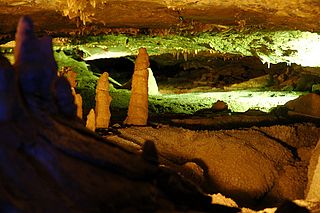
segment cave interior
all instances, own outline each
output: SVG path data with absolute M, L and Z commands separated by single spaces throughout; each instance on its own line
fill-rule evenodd
M 320 2 L 309 0 L 264 0 L 233 1 L 203 0 L 134 0 L 130 1 L 96 0 L 51 0 L 0 0 L 0 53 L 19 71 L 17 52 L 18 39 L 16 27 L 21 16 L 27 16 L 33 20 L 36 37 L 51 36 L 53 55 L 57 65 L 58 75 L 66 77 L 76 93 L 82 96 L 81 114 L 75 121 L 65 117 L 57 119 L 48 112 L 35 116 L 45 124 L 50 123 L 51 127 L 46 128 L 30 125 L 34 128 L 44 128 L 43 133 L 23 136 L 28 128 L 15 121 L 2 122 L 0 136 L 4 140 L 26 140 L 35 144 L 43 137 L 54 146 L 46 149 L 26 148 L 26 174 L 22 177 L 32 176 L 22 183 L 31 187 L 21 187 L 18 182 L 7 179 L 9 173 L 2 161 L 0 168 L 2 184 L 0 208 L 5 212 L 20 211 L 24 212 L 45 211 L 51 208 L 61 212 L 112 212 L 175 211 L 195 208 L 207 212 L 234 212 L 254 212 L 268 208 L 267 212 L 320 212 L 320 59 Z M 147 113 L 148 117 L 146 125 L 128 125 L 124 123 L 127 116 L 137 55 L 142 47 L 148 52 L 149 72 Z M 89 119 L 90 110 L 96 108 L 98 79 L 108 72 L 111 117 L 109 127 L 95 129 L 95 133 L 83 129 Z M 154 178 L 157 184 L 152 185 L 141 165 L 133 160 L 131 169 L 129 158 L 113 158 L 112 154 L 104 153 L 103 143 L 109 143 L 129 152 L 146 159 L 151 162 L 156 161 L 161 168 L 160 177 Z M 211 209 L 194 204 L 189 194 L 192 189 L 182 189 L 173 185 L 184 181 L 191 182 L 202 194 L 210 196 L 212 204 L 229 207 L 231 209 Z M 54 191 L 48 201 L 38 205 L 36 201 L 50 191 L 34 188 L 38 179 L 45 185 L 50 182 Z M 22 136 L 12 139 L 6 131 L 17 131 L 5 126 L 6 122 L 15 124 Z M 169 174 L 166 169 L 178 174 L 180 179 L 166 182 L 160 179 Z M 144 177 L 147 183 L 164 194 L 157 197 L 146 189 Z M 49 149 L 61 149 L 65 155 L 78 160 L 67 160 Z M 122 169 L 120 177 L 128 182 L 115 181 L 119 174 L 113 171 L 114 164 Z M 4 158 L 0 161 L 11 159 L 12 168 L 22 160 L 12 154 L 11 158 Z M 69 144 L 76 140 L 85 144 L 77 148 Z M 38 168 L 38 177 L 34 179 L 31 167 Z M 104 181 L 110 181 L 109 186 L 98 188 Z M 157 157 L 144 156 L 145 149 Z M 105 167 L 98 164 L 105 161 L 112 166 Z M 91 172 L 89 181 L 79 175 L 86 175 Z M 76 181 L 67 189 L 66 181 Z M 72 195 L 84 191 L 82 197 Z M 65 198 L 59 198 L 60 193 L 66 193 Z M 143 192 L 133 195 L 141 187 Z M 111 194 L 104 199 L 100 198 L 107 193 Z M 21 92 L 26 98 L 31 94 Z M 87 170 L 89 161 L 93 168 Z M 8 194 L 16 192 L 17 198 Z M 2 149 L 9 150 L 4 143 Z M 33 83 L 37 84 L 40 79 L 35 79 Z M 50 133 L 50 128 L 57 129 Z M 26 193 L 23 189 L 33 191 Z M 38 48 L 30 48 L 36 52 Z M 175 188 L 170 191 L 166 187 Z

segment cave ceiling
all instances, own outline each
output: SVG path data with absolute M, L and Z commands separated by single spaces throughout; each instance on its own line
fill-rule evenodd
M 285 62 L 289 64 L 296 63 L 305 66 L 320 66 L 320 61 L 312 59 L 313 55 L 319 55 L 315 49 L 320 49 L 320 39 L 317 32 L 320 32 L 320 1 L 316 0 L 223 0 L 142 0 L 138 1 L 130 0 L 25 0 L 0 0 L 0 42 L 4 43 L 14 39 L 15 26 L 22 15 L 28 15 L 32 17 L 38 34 L 47 34 L 57 37 L 103 36 L 103 38 L 86 39 L 87 45 L 81 47 L 88 57 L 113 51 L 118 52 L 118 56 L 125 55 L 131 55 L 136 52 L 139 47 L 146 46 L 150 55 L 156 55 L 167 53 L 175 55 L 179 54 L 183 57 L 200 52 L 235 54 L 243 56 L 258 56 L 262 62 L 273 63 Z M 308 55 L 308 60 L 304 57 Z

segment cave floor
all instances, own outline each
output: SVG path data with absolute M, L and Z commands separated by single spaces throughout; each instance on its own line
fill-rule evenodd
M 112 90 L 111 94 L 113 98 L 111 128 L 106 131 L 97 131 L 109 141 L 119 144 L 128 149 L 139 152 L 146 141 L 150 141 L 154 143 L 157 150 L 156 156 L 150 157 L 159 159 L 161 164 L 171 167 L 192 181 L 208 194 L 220 193 L 227 197 L 231 198 L 241 207 L 247 207 L 257 210 L 277 206 L 283 201 L 287 199 L 291 200 L 304 199 L 308 176 L 308 165 L 312 152 L 320 138 L 319 118 L 289 113 L 281 107 L 288 101 L 296 98 L 306 92 L 272 91 L 261 91 L 245 90 L 217 92 L 153 95 L 149 97 L 149 120 L 148 125 L 143 127 L 123 126 L 122 122 L 126 115 L 126 109 L 120 104 L 127 103 L 131 93 L 126 90 Z M 217 111 L 211 106 L 218 100 L 223 101 L 228 105 L 228 109 Z M 228 201 L 223 200 L 222 204 L 229 205 Z
M 159 159 L 160 165 L 169 166 L 198 185 L 206 193 L 211 194 L 220 193 L 227 197 L 231 198 L 241 207 L 245 207 L 257 210 L 265 208 L 278 206 L 282 202 L 287 199 L 291 200 L 304 199 L 307 182 L 308 166 L 312 151 L 319 140 L 320 136 L 319 126 L 313 123 L 295 123 L 284 125 L 256 126 L 226 130 L 194 130 L 182 127 L 162 124 L 150 125 L 142 127 L 128 127 L 113 126 L 108 133 L 103 133 L 104 138 L 129 150 L 139 152 L 147 141 L 155 144 L 157 152 L 150 153 L 150 158 Z M 227 205 L 229 203 L 219 203 Z

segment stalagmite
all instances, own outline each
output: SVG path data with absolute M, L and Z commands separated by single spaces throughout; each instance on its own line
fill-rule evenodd
M 95 131 L 96 128 L 95 113 L 94 109 L 91 109 L 88 115 L 87 114 L 86 127 L 92 131 Z
M 96 212 L 100 210 L 104 212 L 171 212 L 177 210 L 208 212 L 212 212 L 215 207 L 222 208 L 211 204 L 211 198 L 198 187 L 169 167 L 165 168 L 159 165 L 156 147 L 152 142 L 145 142 L 141 153 L 132 149 L 131 141 L 119 144 L 89 132 L 76 117 L 76 109 L 70 85 L 67 79 L 63 77 L 57 77 L 57 70 L 51 70 L 54 60 L 53 55 L 44 58 L 44 53 L 52 53 L 51 45 L 46 45 L 47 51 L 39 51 L 42 47 L 42 40 L 26 36 L 33 34 L 31 19 L 24 17 L 19 22 L 17 41 L 18 47 L 15 67 L 11 66 L 6 58 L 0 56 L 0 169 L 0 212 Z M 94 123 L 96 118 L 91 114 Z M 108 91 L 104 88 L 101 92 Z M 223 212 L 216 210 L 214 212 Z
M 15 70 L 19 70 L 18 79 L 20 83 L 21 91 L 26 98 L 25 101 L 32 111 L 40 113 L 41 109 L 48 108 L 51 113 L 56 113 L 56 109 L 54 106 L 54 98 L 51 92 L 56 84 L 57 76 L 57 65 L 54 59 L 53 55 L 51 37 L 44 37 L 40 39 L 36 37 L 33 31 L 34 25 L 29 17 L 24 17 L 19 20 L 19 24 L 16 33 L 16 45 L 14 50 L 15 62 L 14 66 Z M 33 51 L 38 53 L 38 58 L 31 54 L 27 54 Z M 42 63 L 35 67 L 36 60 L 42 61 Z M 45 102 L 40 102 L 45 99 Z M 59 87 L 61 86 L 58 82 Z
M 148 75 L 149 59 L 146 48 L 140 48 L 135 64 L 134 72 L 132 80 L 132 85 L 131 94 L 128 112 L 127 118 L 124 122 L 125 124 L 134 125 L 146 125 L 148 117 Z
M 148 95 L 158 95 L 159 93 L 159 91 L 157 83 L 152 71 L 151 68 L 148 68 Z
M 72 93 L 74 97 L 74 102 L 77 108 L 77 118 L 78 116 L 81 120 L 83 118 L 83 114 L 82 103 L 83 105 L 82 97 L 81 95 L 76 93 L 75 89 L 72 87 L 71 86 Z
M 96 99 L 96 105 L 95 109 L 96 117 L 96 128 L 107 128 L 109 127 L 110 117 L 111 115 L 109 107 L 112 99 L 109 93 L 109 83 L 108 78 L 109 76 L 107 72 L 104 72 L 99 79 L 97 83 L 96 94 L 95 101 Z

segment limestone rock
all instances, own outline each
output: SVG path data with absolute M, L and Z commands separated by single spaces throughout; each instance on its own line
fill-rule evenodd
M 109 76 L 107 72 L 104 72 L 99 79 L 97 83 L 96 94 L 95 101 L 96 99 L 96 105 L 95 109 L 96 117 L 96 128 L 108 128 L 109 126 L 111 114 L 109 109 L 112 99 L 109 93 L 109 83 L 108 78 Z
M 60 76 L 62 76 L 66 77 L 69 82 L 71 87 L 74 88 L 76 88 L 77 84 L 76 79 L 77 75 L 78 74 L 69 67 L 63 67 L 61 71 L 59 71 Z
M 16 45 L 14 50 L 15 62 L 14 67 L 18 74 L 18 80 L 20 84 L 21 91 L 25 97 L 25 100 L 30 109 L 38 114 L 41 109 L 45 108 L 54 114 L 57 111 L 54 106 L 54 98 L 51 92 L 57 79 L 57 65 L 54 59 L 53 55 L 51 37 L 45 37 L 38 39 L 33 31 L 33 23 L 29 17 L 22 17 L 19 21 L 16 34 Z M 42 61 L 44 63 L 38 63 L 38 61 Z
M 223 195 L 219 193 L 211 195 L 212 199 L 212 203 L 223 205 L 231 207 L 238 207 L 237 203 L 230 198 L 228 198 Z
M 15 92 L 14 82 L 15 78 L 15 73 L 13 69 L 7 59 L 0 55 L 0 83 L 1 81 L 0 88 L 0 122 L 7 121 L 11 119 L 12 118 L 14 102 L 16 98 L 12 96 L 12 93 Z
M 215 111 L 221 111 L 228 110 L 228 105 L 224 102 L 219 100 L 212 105 L 212 109 Z
M 320 95 L 313 93 L 309 93 L 309 94 L 302 96 L 294 100 L 287 102 L 285 106 L 287 106 L 289 110 L 291 110 L 295 112 L 305 114 L 307 115 L 320 117 L 320 107 L 319 109 L 320 103 Z
M 139 53 L 136 60 L 132 81 L 132 85 L 131 94 L 128 112 L 127 118 L 124 122 L 125 124 L 134 125 L 146 125 L 148 117 L 148 77 L 149 57 L 145 48 L 140 48 Z
M 319 94 L 320 94 L 320 84 L 316 84 L 312 85 L 312 92 Z
M 96 128 L 95 114 L 94 109 L 93 110 L 92 108 L 87 116 L 86 127 L 92 131 L 94 132 Z
M 320 202 L 320 140 L 319 140 L 317 145 L 315 149 L 314 149 L 311 157 L 310 162 L 308 169 L 308 182 L 305 194 L 307 200 L 316 202 Z
M 76 93 L 75 89 L 72 87 L 71 87 L 73 98 L 74 96 L 74 102 L 77 108 L 77 113 L 76 111 L 77 118 L 78 116 L 81 120 L 83 118 L 83 114 L 82 103 L 83 105 L 82 97 L 81 95 Z M 68 79 L 69 83 L 71 82 Z
M 63 77 L 59 77 L 57 81 L 55 83 L 55 95 L 59 111 L 65 116 L 70 117 L 76 117 L 77 113 L 77 108 L 75 104 L 74 97 L 72 94 L 72 91 L 69 83 L 67 79 Z
M 159 93 L 159 91 L 157 83 L 152 71 L 151 68 L 148 68 L 148 95 L 158 95 Z
M 65 115 L 76 115 L 76 110 L 69 82 L 64 77 L 56 78 L 52 87 L 44 84 L 50 79 L 46 74 L 53 57 L 44 60 L 42 53 L 37 50 L 40 40 L 35 39 L 21 46 L 22 49 L 28 46 L 27 51 L 21 51 L 18 55 L 29 67 L 23 66 L 18 63 L 15 69 L 9 65 L 7 60 L 0 57 L 0 94 L 7 92 L 8 96 L 0 97 L 0 110 L 10 115 L 1 120 L 0 131 L 0 181 L 0 212 L 135 212 L 166 212 L 190 210 L 206 212 L 221 212 L 213 209 L 222 207 L 211 204 L 211 199 L 198 188 L 173 170 L 148 161 L 148 157 L 143 159 L 139 153 L 128 150 L 123 144 L 119 145 L 89 132 L 78 119 L 71 119 Z M 20 84 L 27 83 L 13 77 L 22 73 L 30 87 L 34 83 L 39 83 L 31 89 Z M 11 98 L 17 99 L 18 111 L 14 105 L 8 113 L 6 107 L 11 106 Z M 35 99 L 36 112 L 32 109 L 28 101 L 31 96 Z M 53 115 L 50 110 L 56 106 L 57 112 Z M 148 147 L 149 153 L 155 153 L 152 147 Z M 50 94 L 54 101 L 48 98 L 43 94 Z M 48 91 L 38 91 L 42 86 Z M 28 28 L 27 33 L 32 34 L 33 30 Z M 34 81 L 33 77 L 37 77 L 37 81 Z

